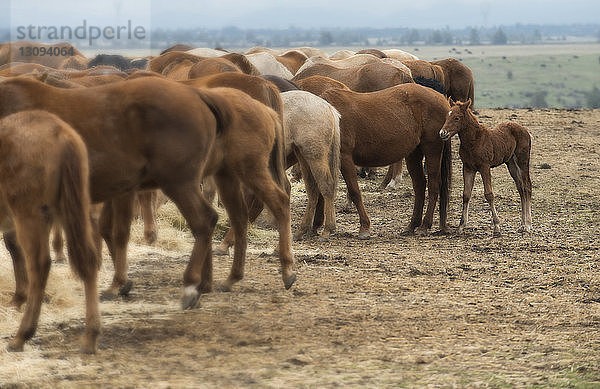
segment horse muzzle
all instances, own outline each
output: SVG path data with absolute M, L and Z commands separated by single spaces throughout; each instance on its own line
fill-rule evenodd
M 452 134 L 447 131 L 443 129 L 441 129 L 439 133 L 440 136 L 443 141 L 445 141 L 449 140 L 452 136 L 454 134 Z

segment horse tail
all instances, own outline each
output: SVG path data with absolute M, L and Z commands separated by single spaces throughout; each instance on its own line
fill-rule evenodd
M 332 176 L 334 193 L 336 193 L 337 189 L 338 177 L 338 173 L 340 165 L 340 149 L 341 145 L 340 134 L 340 124 L 341 114 L 331 105 L 330 105 L 333 118 L 333 127 L 334 129 L 332 143 L 329 153 L 329 166 L 330 172 Z
M 86 148 L 81 139 L 77 137 L 75 141 L 69 141 L 65 145 L 60 166 L 59 205 L 67 241 L 67 248 L 71 267 L 75 274 L 82 279 L 88 279 L 100 266 L 101 260 L 98 256 L 92 236 L 92 229 L 90 221 L 90 204 L 88 158 Z
M 227 99 L 219 94 L 207 89 L 195 88 L 194 89 L 200 98 L 212 112 L 217 122 L 217 129 L 216 127 L 217 134 L 223 133 L 231 124 L 233 115 L 231 111 L 230 105 Z
M 469 82 L 469 85 L 468 98 L 471 99 L 471 106 L 474 107 L 474 81 L 472 77 L 471 78 Z
M 287 177 L 285 170 L 286 165 L 285 158 L 285 134 L 283 128 L 283 123 L 276 112 L 273 112 L 271 116 L 275 125 L 275 137 L 269 160 L 269 169 L 274 180 L 281 189 L 290 196 L 291 191 L 291 185 Z
M 444 141 L 442 156 L 441 167 L 440 203 L 439 211 L 440 213 L 440 225 L 443 229 L 446 225 L 452 180 L 452 161 L 451 140 Z

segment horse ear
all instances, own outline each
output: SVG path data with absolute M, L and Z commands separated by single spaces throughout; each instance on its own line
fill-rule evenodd
M 466 108 L 468 108 L 466 109 L 471 108 L 472 102 L 473 101 L 469 98 L 466 103 Z

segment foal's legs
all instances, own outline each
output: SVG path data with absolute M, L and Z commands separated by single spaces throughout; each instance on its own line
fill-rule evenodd
M 222 284 L 221 288 L 225 291 L 231 291 L 232 286 L 243 278 L 244 274 L 245 257 L 247 246 L 247 233 L 248 213 L 245 201 L 242 194 L 241 185 L 238 178 L 222 171 L 214 176 L 221 201 L 225 207 L 230 221 L 231 226 L 230 231 L 233 231 L 234 249 L 234 256 L 231 271 L 226 281 Z
M 15 278 L 15 293 L 10 303 L 12 305 L 18 308 L 27 300 L 27 295 L 28 281 L 26 265 L 22 250 L 18 243 L 16 233 L 14 230 L 3 234 L 3 238 L 7 249 L 9 252 L 12 259 Z
M 213 232 L 218 219 L 218 214 L 205 199 L 201 193 L 199 182 L 192 181 L 186 184 L 176 184 L 163 187 L 163 191 L 176 205 L 187 222 L 194 237 L 195 241 L 189 262 L 184 273 L 183 282 L 182 309 L 191 309 L 196 305 L 200 292 L 210 292 L 212 288 L 212 249 L 211 244 Z
M 358 211 L 360 223 L 360 227 L 358 237 L 360 239 L 368 239 L 370 235 L 370 221 L 363 203 L 356 175 L 355 165 L 351 155 L 345 154 L 341 154 L 341 160 L 340 167 L 342 174 L 347 186 L 348 195 Z
M 24 342 L 32 337 L 35 333 L 37 326 L 41 309 L 42 300 L 47 281 L 51 263 L 50 258 L 48 239 L 50 230 L 48 225 L 41 223 L 35 215 L 27 215 L 27 217 L 14 218 L 17 236 L 25 257 L 25 261 L 29 280 L 27 301 L 24 315 L 14 338 L 9 342 L 8 349 L 11 351 L 22 351 Z
M 493 236 L 498 238 L 501 234 L 500 227 L 500 223 L 494 203 L 494 196 L 492 188 L 491 175 L 490 167 L 489 166 L 481 168 L 480 172 L 482 179 L 484 187 L 484 195 L 486 199 L 490 206 L 492 215 L 492 220 L 494 225 L 494 229 Z
M 464 183 L 463 196 L 462 215 L 458 228 L 458 234 L 463 234 L 464 230 L 468 223 L 468 218 L 469 204 L 473 189 L 476 171 L 475 171 L 463 166 L 463 179 Z
M 531 232 L 531 192 L 530 185 L 527 189 L 527 184 L 531 185 L 528 172 L 523 171 L 518 165 L 515 156 L 513 155 L 506 164 L 511 175 L 515 183 L 520 196 L 521 210 L 521 224 L 520 231 L 527 232 Z

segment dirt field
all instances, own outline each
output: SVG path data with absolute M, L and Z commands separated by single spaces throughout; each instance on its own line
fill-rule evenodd
M 412 191 L 407 177 L 396 192 L 376 190 L 384 170 L 377 179 L 360 183 L 372 223 L 372 238 L 368 241 L 357 240 L 358 215 L 338 212 L 338 234 L 325 244 L 315 239 L 294 243 L 298 280 L 291 290 L 285 292 L 278 271 L 278 259 L 271 255 L 277 236 L 274 231 L 257 227 L 252 228 L 245 278 L 231 293 L 214 293 L 202 296 L 198 309 L 181 312 L 179 302 L 182 273 L 189 257 L 191 239 L 187 232 L 176 229 L 179 221 L 171 207 L 163 208 L 158 245 L 149 248 L 141 242 L 141 226 L 136 224 L 130 252 L 130 275 L 135 284 L 130 298 L 101 304 L 103 328 L 98 355 L 88 356 L 78 353 L 79 339 L 83 327 L 82 288 L 70 275 L 67 264 L 54 265 L 37 334 L 21 354 L 3 351 L 20 318 L 20 313 L 6 307 L 13 285 L 10 260 L 6 252 L 0 254 L 0 387 L 77 387 L 99 385 L 110 387 L 508 387 L 599 387 L 600 381 L 600 259 L 598 234 L 600 199 L 600 110 L 479 110 L 480 117 L 488 126 L 511 118 L 528 127 L 534 136 L 532 162 L 534 232 L 526 237 L 516 232 L 520 222 L 518 195 L 505 167 L 493 169 L 493 182 L 504 236 L 492 239 L 491 215 L 483 197 L 481 179 L 477 178 L 471 206 L 471 224 L 465 236 L 403 236 L 412 209 Z M 450 223 L 454 230 L 460 218 L 462 182 L 460 161 L 455 158 Z M 293 229 L 297 226 L 306 200 L 301 182 L 293 185 Z M 215 280 L 224 280 L 231 262 L 227 257 L 215 257 Z M 107 287 L 113 270 L 109 259 L 105 256 L 100 287 Z M 345 202 L 343 182 L 336 206 L 339 211 Z M 453 139 L 454 152 L 458 151 L 458 139 Z

